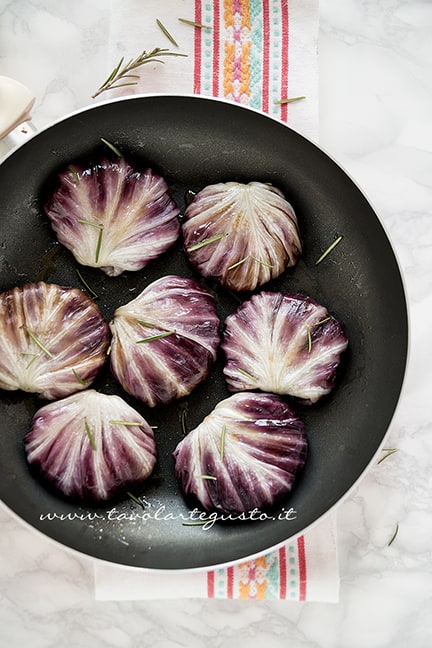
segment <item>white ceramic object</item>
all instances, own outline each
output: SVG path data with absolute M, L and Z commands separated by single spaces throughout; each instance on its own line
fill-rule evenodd
M 36 130 L 34 126 L 31 122 L 31 111 L 34 104 L 35 98 L 31 91 L 21 83 L 8 77 L 0 76 L 0 154 L 4 154 L 14 148 L 27 138 L 30 134 Z

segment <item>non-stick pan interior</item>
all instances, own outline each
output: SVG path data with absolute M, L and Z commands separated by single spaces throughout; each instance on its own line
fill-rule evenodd
M 298 265 L 264 288 L 288 293 L 303 292 L 325 305 L 344 325 L 350 344 L 339 372 L 338 386 L 330 396 L 312 407 L 295 405 L 306 421 L 310 445 L 308 461 L 291 494 L 278 509 L 246 520 L 220 521 L 206 526 L 189 524 L 199 518 L 190 503 L 184 501 L 174 478 L 172 452 L 183 435 L 181 417 L 184 410 L 187 429 L 192 429 L 223 398 L 229 396 L 222 374 L 223 358 L 219 358 L 208 380 L 187 398 L 163 408 L 150 409 L 124 394 L 106 367 L 93 386 L 106 393 L 118 393 L 139 410 L 156 429 L 159 458 L 153 477 L 133 494 L 142 500 L 142 507 L 128 496 L 100 507 L 70 502 L 52 491 L 29 471 L 23 451 L 23 439 L 33 415 L 41 403 L 36 396 L 4 391 L 0 393 L 0 493 L 4 502 L 24 520 L 54 539 L 84 553 L 116 563 L 159 569 L 182 569 L 213 566 L 260 553 L 302 531 L 337 503 L 365 470 L 380 445 L 392 417 L 402 386 L 407 350 L 407 316 L 403 286 L 394 253 L 377 216 L 361 192 L 339 166 L 314 145 L 279 122 L 234 104 L 196 97 L 151 96 L 112 101 L 75 114 L 41 132 L 5 160 L 0 169 L 0 291 L 37 280 L 84 288 L 75 270 L 79 267 L 69 252 L 57 243 L 41 205 L 59 170 L 79 159 L 113 155 L 100 138 L 106 138 L 138 165 L 151 166 L 165 177 L 183 213 L 188 192 L 218 181 L 268 181 L 281 189 L 297 211 L 305 251 Z M 185 259 L 180 243 L 141 271 L 110 279 L 97 269 L 79 268 L 99 297 L 98 304 L 108 321 L 118 305 L 126 303 L 156 278 L 170 273 L 193 277 L 214 291 L 221 320 L 239 304 L 236 296 L 197 276 Z M 323 262 L 316 266 L 316 260 L 338 235 L 344 239 Z

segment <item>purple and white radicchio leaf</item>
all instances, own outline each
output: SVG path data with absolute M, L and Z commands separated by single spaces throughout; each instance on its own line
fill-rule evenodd
M 207 375 L 215 359 L 219 342 L 219 321 L 213 296 L 193 280 L 171 275 L 160 278 L 148 286 L 138 297 L 116 310 L 110 326 L 113 336 L 110 356 L 111 370 L 126 392 L 143 401 L 151 407 L 169 402 L 189 394 Z
M 150 169 L 139 170 L 133 167 L 122 157 L 111 161 L 104 159 L 86 166 L 72 164 L 59 174 L 58 186 L 46 202 L 45 210 L 59 241 L 72 252 L 78 262 L 86 266 L 99 267 L 109 276 L 117 276 L 123 272 L 140 270 L 151 260 L 165 252 L 177 239 L 180 233 L 180 225 L 178 219 L 179 209 L 170 196 L 165 180 Z
M 153 471 L 156 461 L 156 447 L 153 430 L 142 416 L 118 396 L 101 394 L 93 390 L 87 390 L 41 407 L 34 415 L 30 429 L 24 441 L 27 460 L 43 478 L 66 496 L 93 501 L 107 500 L 119 493 L 146 480 Z
M 84 389 L 90 385 L 105 362 L 110 335 L 108 326 L 96 304 L 79 289 L 38 282 L 11 289 L 0 295 L 0 388 L 7 390 L 20 390 L 36 393 L 49 401 Z
M 254 389 L 295 397 L 310 405 L 333 389 L 341 355 L 347 347 L 348 341 L 341 325 L 323 306 L 307 296 L 267 292 L 262 292 L 243 303 L 225 320 L 225 328 L 221 345 L 226 357 L 224 372 L 230 392 Z
M 277 277 L 289 267 L 295 265 L 302 249 L 296 214 L 280 190 L 271 185 L 260 182 L 241 183 L 227 182 L 207 186 L 197 194 L 186 210 L 182 227 L 185 251 L 190 261 L 204 277 L 212 277 L 228 289 L 237 291 L 252 290 Z
M 272 507 L 291 491 L 298 472 L 306 461 L 308 443 L 304 423 L 291 408 L 279 397 L 272 394 L 243 392 L 232 396 L 218 403 L 214 410 L 178 444 L 174 452 L 176 475 L 185 495 L 195 497 L 205 509 L 235 514 Z

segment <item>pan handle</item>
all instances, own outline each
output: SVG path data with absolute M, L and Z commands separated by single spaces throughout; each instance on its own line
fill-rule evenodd
M 30 134 L 36 130 L 31 121 L 31 111 L 34 104 L 35 98 L 29 89 L 25 87 L 22 83 L 8 77 L 0 76 L 0 136 L 1 144 L 0 153 L 3 154 L 10 150 L 27 138 Z

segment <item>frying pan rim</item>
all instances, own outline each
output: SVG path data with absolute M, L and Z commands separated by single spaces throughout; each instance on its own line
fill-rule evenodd
M 63 548 L 86 559 L 150 573 L 171 573 L 175 574 L 200 572 L 229 567 L 273 551 L 305 534 L 336 511 L 359 485 L 369 471 L 379 455 L 392 429 L 406 386 L 406 377 L 411 355 L 411 319 L 406 282 L 399 256 L 386 225 L 367 194 L 350 172 L 321 145 L 277 117 L 227 99 L 187 93 L 139 93 L 132 95 L 112 98 L 76 109 L 29 134 L 29 137 L 4 155 L 0 162 L 0 166 L 11 156 L 34 138 L 71 118 L 102 107 L 120 103 L 150 99 L 187 99 L 228 105 L 234 108 L 253 113 L 286 128 L 320 152 L 339 169 L 359 192 L 369 206 L 382 229 L 394 258 L 398 276 L 401 284 L 404 310 L 406 321 L 406 348 L 403 373 L 400 379 L 400 387 L 395 405 L 384 435 L 374 454 L 350 487 L 334 504 L 303 529 L 266 549 L 234 560 L 202 566 L 185 568 L 183 567 L 166 569 L 153 567 L 143 567 L 118 563 L 95 556 L 66 544 L 49 535 L 21 517 L 1 499 L 1 503 L 8 512 L 22 524 Z

